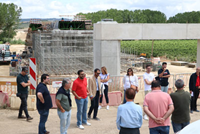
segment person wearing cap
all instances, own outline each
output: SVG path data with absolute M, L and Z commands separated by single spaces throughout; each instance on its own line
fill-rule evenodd
M 17 95 L 21 100 L 21 104 L 19 110 L 18 119 L 22 119 L 26 118 L 27 120 L 28 121 L 33 119 L 29 114 L 27 108 L 28 91 L 28 86 L 32 85 L 31 84 L 29 79 L 27 75 L 28 70 L 27 69 L 26 67 L 22 67 L 22 70 L 20 74 L 18 75 L 16 80 L 17 84 Z M 23 110 L 26 116 L 23 116 L 22 114 Z

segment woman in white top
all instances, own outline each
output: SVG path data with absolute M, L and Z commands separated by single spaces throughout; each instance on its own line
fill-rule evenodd
M 134 88 L 138 93 L 138 79 L 137 75 L 134 75 L 133 72 L 132 68 L 130 68 L 127 70 L 127 74 L 126 74 L 123 79 L 124 91 L 124 99 L 123 103 L 126 103 L 125 94 L 126 89 L 130 88 Z
M 103 66 L 101 69 L 101 75 L 100 73 L 101 81 L 104 85 L 105 89 L 104 88 L 104 93 L 107 105 L 107 111 L 109 108 L 109 104 L 108 91 L 108 87 L 109 73 L 107 73 L 107 71 L 106 67 Z M 99 109 L 101 109 L 102 105 L 103 94 L 100 98 L 100 102 Z

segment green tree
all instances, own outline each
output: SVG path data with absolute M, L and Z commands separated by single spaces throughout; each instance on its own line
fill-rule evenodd
M 193 12 L 189 12 L 179 13 L 174 16 L 169 18 L 167 22 L 170 23 L 200 23 L 200 11 L 191 11 Z
M 10 39 L 8 38 L 12 38 L 16 35 L 16 31 L 15 31 L 20 20 L 19 18 L 20 18 L 22 11 L 21 7 L 19 7 L 16 5 L 12 3 L 11 4 L 1 3 L 0 4 L 0 31 L 1 29 L 0 36 L 0 40 L 1 40 L 5 42 L 6 41 Z

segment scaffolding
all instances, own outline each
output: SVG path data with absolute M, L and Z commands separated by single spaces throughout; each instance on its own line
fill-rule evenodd
M 52 75 L 67 75 L 76 74 L 78 70 L 82 69 L 87 73 L 92 73 L 93 65 L 93 31 L 88 30 L 86 31 L 80 30 L 82 31 L 76 30 L 63 30 L 65 31 L 57 30 L 53 30 L 50 32 L 37 32 L 33 34 L 33 43 L 34 57 L 36 58 L 39 72 L 38 71 L 39 75 L 43 73 L 46 73 Z

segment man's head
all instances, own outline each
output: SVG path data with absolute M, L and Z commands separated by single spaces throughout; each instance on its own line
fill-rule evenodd
M 45 84 L 49 84 L 50 82 L 49 75 L 47 74 L 43 74 L 41 77 L 41 82 Z
M 136 90 L 133 89 L 133 88 L 130 88 L 126 89 L 125 96 L 126 94 L 126 100 L 129 101 L 133 101 L 134 97 L 135 99 Z
M 147 73 L 150 73 L 151 71 L 151 65 L 146 65 L 146 69 Z
M 83 70 L 79 70 L 77 73 L 79 78 L 82 79 L 84 79 L 85 75 L 85 74 Z
M 94 76 L 97 78 L 98 77 L 100 73 L 100 69 L 96 68 L 94 71 Z
M 162 63 L 162 68 L 167 68 L 167 63 L 165 62 Z
M 22 67 L 21 75 L 22 74 L 24 77 L 28 72 L 28 71 L 27 67 Z
M 180 79 L 178 79 L 177 81 L 176 79 L 175 85 L 178 90 L 183 89 L 184 85 L 184 81 Z
M 196 69 L 196 73 L 199 74 L 200 74 L 200 67 L 197 67 Z
M 63 85 L 64 89 L 68 90 L 71 86 L 71 82 L 70 79 L 66 78 L 64 78 L 62 82 L 62 87 Z
M 153 82 L 152 80 L 151 86 L 152 90 L 160 90 L 161 88 L 160 82 L 156 80 L 154 80 Z

